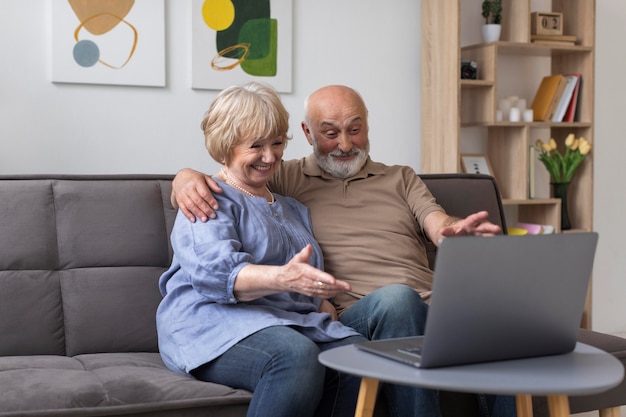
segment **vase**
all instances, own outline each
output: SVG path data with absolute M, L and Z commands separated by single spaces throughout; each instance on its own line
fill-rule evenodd
M 501 30 L 501 24 L 486 24 L 482 26 L 482 33 L 483 41 L 486 43 L 496 42 L 500 40 Z
M 561 230 L 567 230 L 571 229 L 571 225 L 568 212 L 568 194 L 569 182 L 564 182 L 560 183 L 551 183 L 554 198 L 559 198 L 561 201 Z

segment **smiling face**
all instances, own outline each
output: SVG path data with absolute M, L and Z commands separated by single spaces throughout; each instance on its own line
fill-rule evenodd
M 257 191 L 262 190 L 277 168 L 281 160 L 283 152 L 289 138 L 288 131 L 288 113 L 284 107 L 277 92 L 273 89 L 258 83 L 253 82 L 240 86 L 229 87 L 219 94 L 207 112 L 202 123 L 206 146 L 211 156 L 226 167 L 229 177 L 239 185 L 247 187 Z
M 263 188 L 278 168 L 283 155 L 286 138 L 280 137 L 253 139 L 243 142 L 233 147 L 228 163 L 225 165 L 228 171 L 228 175 L 239 184 L 254 189 L 258 189 Z
M 308 98 L 305 110 L 305 120 L 302 124 L 302 128 L 310 144 L 312 144 L 318 165 L 325 171 L 338 178 L 347 178 L 354 175 L 362 168 L 366 161 L 369 153 L 369 146 L 367 116 L 367 110 L 361 97 L 353 90 L 344 86 L 330 86 L 319 89 Z

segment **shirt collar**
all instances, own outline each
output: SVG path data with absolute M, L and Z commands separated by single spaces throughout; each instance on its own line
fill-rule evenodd
M 346 181 L 365 178 L 376 175 L 382 175 L 386 173 L 383 164 L 372 161 L 368 155 L 366 162 L 359 172 L 357 172 L 354 176 L 344 179 Z M 337 179 L 337 178 L 322 170 L 318 165 L 314 154 L 311 154 L 305 158 L 303 169 L 302 171 L 304 175 L 314 177 L 321 177 L 325 179 Z

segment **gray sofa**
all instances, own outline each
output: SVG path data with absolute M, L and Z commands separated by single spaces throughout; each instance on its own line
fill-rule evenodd
M 157 348 L 155 313 L 161 297 L 157 285 L 160 274 L 170 265 L 171 253 L 168 237 L 176 214 L 169 201 L 171 176 L 70 177 L 31 177 L 0 177 L 0 416 L 245 416 L 251 394 L 245 391 L 193 380 L 169 371 L 161 361 Z
M 157 287 L 158 278 L 169 265 L 172 253 L 168 238 L 176 213 L 170 204 L 171 176 L 127 176 L 0 176 L 0 416 L 245 416 L 251 393 L 224 386 L 197 381 L 169 371 L 161 361 L 157 348 L 155 313 L 161 297 Z M 477 175 L 434 175 L 421 175 L 441 204 L 453 214 L 463 216 L 481 209 L 488 209 L 494 222 L 504 225 L 500 197 L 492 177 Z M 612 408 L 624 404 L 626 397 L 626 382 L 606 393 L 569 399 L 573 412 Z M 581 341 L 606 349 L 626 363 L 626 340 L 581 329 Z M 475 407 L 472 397 L 446 392 L 445 416 L 471 415 Z M 545 405 L 537 398 L 535 416 L 546 415 Z M 383 406 L 377 414 L 385 415 Z

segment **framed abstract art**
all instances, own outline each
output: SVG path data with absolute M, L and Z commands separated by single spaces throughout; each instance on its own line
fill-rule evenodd
M 52 82 L 126 85 L 149 86 L 165 86 L 165 63 L 164 0 L 111 0 L 105 1 L 83 0 L 51 0 L 52 52 Z
M 253 80 L 270 84 L 280 92 L 292 92 L 292 0 L 192 0 L 192 87 L 199 89 L 222 89 L 231 85 Z

